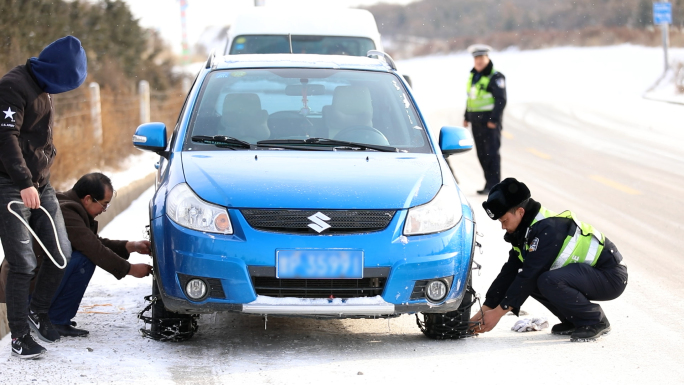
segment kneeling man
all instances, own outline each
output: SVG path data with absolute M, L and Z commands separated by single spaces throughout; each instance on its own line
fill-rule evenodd
M 91 173 L 83 176 L 78 180 L 71 190 L 57 194 L 69 238 L 73 251 L 60 285 L 53 299 L 48 313 L 50 320 L 61 336 L 84 336 L 88 334 L 87 330 L 78 329 L 73 326 L 72 319 L 76 314 L 82 299 L 96 266 L 101 267 L 119 279 L 129 275 L 140 278 L 150 275 L 151 266 L 143 263 L 131 264 L 127 260 L 131 252 L 150 254 L 150 242 L 145 240 L 137 241 L 113 240 L 101 238 L 97 235 L 98 223 L 94 218 L 107 209 L 114 195 L 114 190 L 108 177 L 100 173 Z
M 552 327 L 551 333 L 558 335 L 571 335 L 571 342 L 594 339 L 610 331 L 610 324 L 600 305 L 591 302 L 612 300 L 620 296 L 626 288 L 628 275 L 620 253 L 614 244 L 592 226 L 579 221 L 573 213 L 568 211 L 558 214 L 551 212 L 532 199 L 527 186 L 513 178 L 507 178 L 492 188 L 483 206 L 489 217 L 494 220 L 498 219 L 506 232 L 504 239 L 512 245 L 508 260 L 488 290 L 481 310 L 470 320 L 481 323 L 473 329 L 475 333 L 491 331 L 503 315 L 511 311 L 518 315 L 522 305 L 530 295 L 553 313 L 562 322 Z

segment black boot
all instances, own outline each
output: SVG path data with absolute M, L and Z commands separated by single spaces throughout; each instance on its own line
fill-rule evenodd
M 591 341 L 596 339 L 602 335 L 607 333 L 611 330 L 609 321 L 604 317 L 602 321 L 597 324 L 577 327 L 571 336 L 571 342 Z
M 82 329 L 78 329 L 70 325 L 65 325 L 53 324 L 54 328 L 59 332 L 60 336 L 67 337 L 84 337 L 88 335 L 89 331 Z
M 575 330 L 575 325 L 567 321 L 564 321 L 564 322 L 554 325 L 551 330 L 551 333 L 555 335 L 571 335 Z

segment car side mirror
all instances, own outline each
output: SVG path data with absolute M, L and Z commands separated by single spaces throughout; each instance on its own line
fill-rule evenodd
M 474 141 L 470 133 L 467 129 L 462 127 L 445 126 L 440 129 L 439 143 L 442 153 L 446 156 L 467 151 L 473 148 Z
M 135 132 L 132 139 L 134 146 L 139 149 L 154 152 L 164 157 L 168 155 L 166 151 L 167 143 L 166 127 L 164 123 L 158 122 L 144 123 L 138 127 Z

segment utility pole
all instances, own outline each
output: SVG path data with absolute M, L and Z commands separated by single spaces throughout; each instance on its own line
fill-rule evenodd
M 187 37 L 186 18 L 186 10 L 188 6 L 188 0 L 180 0 L 181 25 L 182 35 L 182 63 L 185 65 L 189 64 L 189 53 Z

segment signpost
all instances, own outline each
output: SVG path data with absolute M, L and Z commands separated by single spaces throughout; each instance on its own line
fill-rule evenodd
M 669 43 L 669 26 L 672 22 L 672 4 L 669 2 L 653 2 L 653 9 L 654 25 L 661 25 L 664 53 L 664 66 L 666 72 L 669 68 L 668 49 Z

